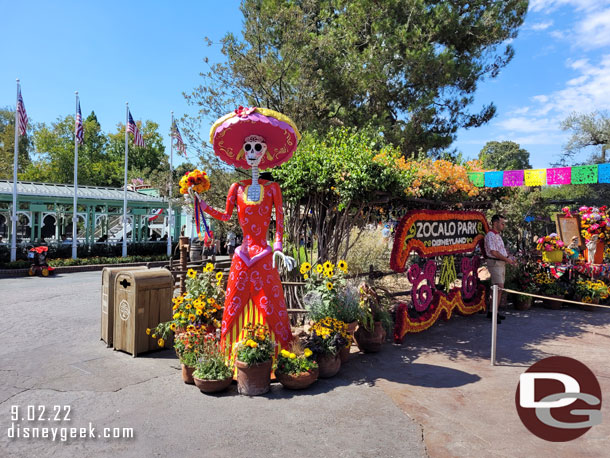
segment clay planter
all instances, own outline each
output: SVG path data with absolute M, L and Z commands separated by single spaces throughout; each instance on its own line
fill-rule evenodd
M 372 332 L 367 330 L 364 326 L 359 326 L 354 336 L 359 349 L 364 352 L 367 353 L 379 352 L 385 337 L 385 332 L 381 323 L 382 322 L 375 322 Z
M 350 347 L 348 346 L 344 347 L 339 351 L 340 361 L 341 359 L 341 364 L 344 364 L 348 362 L 350 358 Z
M 533 298 L 529 296 L 523 296 L 517 295 L 515 298 L 514 302 L 514 306 L 516 310 L 525 311 L 530 309 L 532 305 L 533 301 Z
M 235 364 L 237 371 L 237 376 L 238 392 L 243 395 L 254 396 L 261 395 L 269 391 L 272 365 L 272 360 L 270 360 L 250 366 L 236 359 Z
M 193 377 L 193 373 L 195 369 L 194 367 L 189 367 L 183 364 L 181 364 L 182 368 L 182 378 L 185 384 L 195 384 L 194 378 Z
M 353 337 L 358 325 L 358 321 L 352 321 L 354 322 L 347 323 L 347 331 L 352 337 L 352 344 L 353 342 Z
M 195 385 L 199 388 L 201 392 L 206 393 L 214 393 L 222 391 L 228 388 L 232 381 L 232 377 L 229 377 L 223 380 L 209 380 L 201 379 L 194 377 L 194 381 Z
M 341 366 L 341 360 L 339 354 L 334 355 L 330 354 L 318 355 L 317 361 L 319 368 L 319 378 L 329 378 L 335 376 L 338 372 Z
M 545 299 L 543 302 L 544 309 L 545 308 L 554 310 L 558 310 L 562 308 L 562 302 L 550 299 Z
M 319 375 L 319 369 L 314 369 L 308 372 L 303 372 L 299 374 L 286 374 L 278 372 L 274 373 L 276 378 L 285 388 L 296 390 L 307 388 L 317 380 Z

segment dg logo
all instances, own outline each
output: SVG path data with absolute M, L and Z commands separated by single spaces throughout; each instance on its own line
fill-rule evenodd
M 580 437 L 592 427 L 602 422 L 601 410 L 602 398 L 600 386 L 595 376 L 587 366 L 572 358 L 555 356 L 543 359 L 530 367 L 525 373 L 521 374 L 515 398 L 518 415 L 526 428 L 535 435 L 545 440 L 555 442 L 566 442 Z

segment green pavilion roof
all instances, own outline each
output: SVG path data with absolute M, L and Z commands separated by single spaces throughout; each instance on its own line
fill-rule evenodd
M 73 198 L 74 192 L 74 186 L 65 184 L 40 183 L 19 181 L 17 184 L 17 192 L 19 196 L 32 196 L 64 198 Z M 124 193 L 122 188 L 95 187 L 89 186 L 78 186 L 77 195 L 78 199 L 88 199 L 101 201 L 105 200 L 112 201 L 122 201 Z M 128 190 L 127 195 L 128 201 L 135 202 L 149 203 L 164 202 L 163 198 Z M 6 180 L 0 180 L 0 196 L 12 195 L 13 191 L 13 182 Z

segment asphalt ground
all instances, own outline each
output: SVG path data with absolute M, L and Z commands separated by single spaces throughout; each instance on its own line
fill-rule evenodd
M 49 277 L 0 279 L 0 456 L 137 456 L 272 457 L 276 456 L 399 457 L 421 456 L 494 457 L 548 456 L 561 457 L 607 457 L 610 444 L 610 367 L 607 360 L 610 341 L 610 310 L 582 311 L 573 307 L 550 311 L 537 306 L 526 312 L 507 310 L 507 318 L 498 328 L 498 365 L 490 366 L 491 323 L 483 313 L 468 317 L 455 316 L 421 333 L 407 335 L 402 345 L 387 343 L 379 354 L 365 355 L 352 348 L 351 359 L 333 379 L 320 380 L 307 391 L 291 392 L 274 383 L 268 395 L 252 398 L 237 395 L 235 385 L 222 395 L 202 395 L 195 387 L 183 384 L 175 354 L 170 349 L 136 358 L 107 348 L 99 339 L 101 272 L 84 272 Z M 579 360 L 592 370 L 602 388 L 602 422 L 577 439 L 561 443 L 547 442 L 533 435 L 522 425 L 515 408 L 515 393 L 520 375 L 533 363 L 549 356 L 567 356 Z M 133 428 L 133 439 L 97 438 L 40 439 L 9 438 L 9 429 L 46 426 L 95 428 L 96 435 L 104 428 Z M 28 413 L 56 414 L 54 409 L 70 409 L 70 421 L 27 421 Z
M 274 383 L 269 394 L 252 398 L 238 395 L 234 384 L 224 395 L 203 395 L 196 387 L 182 383 L 179 361 L 172 350 L 150 353 L 138 358 L 108 348 L 100 339 L 100 304 L 101 272 L 81 272 L 46 278 L 34 277 L 0 279 L 0 438 L 0 456 L 21 457 L 48 456 L 58 457 L 103 456 L 267 457 L 284 456 L 315 457 L 326 456 L 349 457 L 420 457 L 426 455 L 420 425 L 403 412 L 382 389 L 363 381 L 360 366 L 374 364 L 371 358 L 356 355 L 335 378 L 317 381 L 309 390 L 298 392 L 283 389 Z M 60 429 L 55 438 L 23 438 L 25 428 L 78 428 L 77 437 L 62 439 Z M 80 437 L 82 427 L 87 435 L 121 434 L 123 428 L 133 428 L 133 438 Z

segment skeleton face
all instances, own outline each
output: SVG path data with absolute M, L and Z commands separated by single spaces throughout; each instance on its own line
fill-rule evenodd
M 258 166 L 264 155 L 267 150 L 267 146 L 264 138 L 260 136 L 256 135 L 252 135 L 244 138 L 243 150 L 245 154 L 247 164 L 252 167 L 254 166 Z

